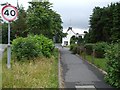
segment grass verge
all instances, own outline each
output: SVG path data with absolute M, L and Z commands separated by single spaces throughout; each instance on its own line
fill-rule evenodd
M 16 61 L 12 59 L 12 64 L 11 62 L 12 66 L 11 69 L 7 69 L 6 67 L 6 63 L 5 62 L 7 58 L 6 56 L 6 52 L 4 53 L 2 69 L 2 88 L 58 88 L 58 58 L 57 60 L 58 54 L 58 49 L 57 51 L 56 49 L 54 54 L 51 58 L 39 57 L 34 59 L 34 61 L 32 60 Z
M 85 57 L 83 53 L 82 55 L 79 55 L 83 57 L 88 61 L 92 63 L 99 68 L 100 68 L 105 71 L 106 71 L 106 70 L 107 66 L 106 68 L 107 60 L 104 58 L 98 58 L 94 57 L 91 55 L 85 55 Z

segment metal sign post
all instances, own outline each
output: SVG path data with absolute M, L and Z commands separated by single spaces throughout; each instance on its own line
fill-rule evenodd
M 7 56 L 8 54 L 7 61 L 7 67 L 10 68 L 11 67 L 10 63 L 11 57 L 11 52 L 10 39 L 10 20 L 8 23 L 8 52 Z
M 7 67 L 8 69 L 12 66 L 10 64 L 11 58 L 11 52 L 10 39 L 10 22 L 16 19 L 17 15 L 18 15 L 18 11 L 17 8 L 9 4 L 8 4 L 2 8 L 2 16 L 4 19 L 8 21 L 8 47 L 7 60 Z

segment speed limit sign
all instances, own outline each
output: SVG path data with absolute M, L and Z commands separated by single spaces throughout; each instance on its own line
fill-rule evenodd
M 8 21 L 8 48 L 7 52 L 8 50 L 7 56 L 8 54 L 7 59 L 7 67 L 10 68 L 11 67 L 10 63 L 11 59 L 11 52 L 10 39 L 10 22 L 16 19 L 17 15 L 18 15 L 18 11 L 17 8 L 9 4 L 8 4 L 2 8 L 2 12 L 0 13 L 2 13 L 2 17 L 6 20 Z
M 3 7 L 2 10 L 2 15 L 4 19 L 8 21 L 12 21 L 15 20 L 18 14 L 18 12 L 17 8 L 11 5 L 7 5 Z

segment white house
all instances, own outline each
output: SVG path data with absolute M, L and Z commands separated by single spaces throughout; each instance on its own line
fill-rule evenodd
M 69 27 L 66 33 L 67 33 L 67 36 L 63 38 L 62 39 L 62 46 L 69 46 L 70 44 L 70 40 L 73 35 L 76 36 L 80 36 L 84 37 L 84 33 L 79 33 L 72 29 L 72 27 Z

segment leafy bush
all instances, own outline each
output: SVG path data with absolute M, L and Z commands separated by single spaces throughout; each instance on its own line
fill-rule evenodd
M 50 57 L 52 52 L 54 48 L 54 44 L 53 44 L 52 40 L 51 40 L 47 38 L 42 35 L 37 35 L 33 36 L 29 35 L 27 38 L 23 38 L 21 37 L 14 40 L 13 39 L 12 46 L 12 50 L 18 60 L 21 60 L 22 58 L 26 58 L 28 59 L 36 57 L 42 55 L 48 57 Z
M 77 47 L 76 45 L 72 50 L 73 55 L 74 54 L 77 54 L 77 50 L 78 52 Z
M 37 48 L 37 51 L 41 53 L 40 54 L 42 53 L 44 56 L 49 57 L 50 57 L 52 52 L 53 52 L 54 48 L 54 44 L 53 41 L 47 38 L 42 35 L 38 36 L 40 35 L 37 35 L 33 36 L 28 36 L 28 38 L 32 39 L 31 40 L 33 39 L 36 44 Z
M 107 45 L 107 43 L 103 42 L 99 43 L 96 43 L 93 48 L 94 50 L 95 48 L 95 57 L 100 58 L 106 57 L 104 56 L 105 52 L 105 49 Z
M 106 51 L 106 54 L 105 54 L 107 61 L 108 59 L 107 64 L 107 73 L 108 73 L 105 78 L 107 82 L 113 86 L 120 88 L 120 43 L 118 44 L 113 44 L 109 46 L 108 47 L 105 51 Z
M 76 49 L 77 51 L 77 45 L 75 44 L 71 44 L 70 47 L 70 52 L 71 50 L 73 54 L 76 54 L 77 53 Z
M 77 54 L 79 52 L 78 45 L 76 44 L 71 44 L 70 47 L 70 52 L 71 50 L 73 54 Z
M 81 45 L 74 44 L 70 45 L 70 50 L 71 50 L 73 54 L 82 54 L 80 53 L 84 52 L 84 47 Z
M 83 47 L 86 48 L 86 54 L 91 55 L 93 51 L 93 45 L 95 44 L 87 44 Z
M 77 44 L 71 44 L 70 47 L 70 51 L 74 50 L 73 49 L 76 45 Z
M 12 50 L 14 54 L 15 54 L 17 59 L 19 60 L 23 58 L 27 58 L 28 59 L 32 57 L 36 57 L 37 55 L 36 49 L 37 50 L 36 46 L 35 46 L 33 41 L 29 39 L 20 37 L 20 38 L 15 39 L 12 43 Z

